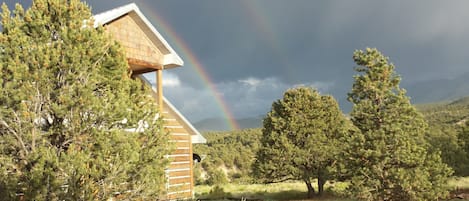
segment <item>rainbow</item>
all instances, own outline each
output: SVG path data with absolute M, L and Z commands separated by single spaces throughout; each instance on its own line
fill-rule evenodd
M 168 40 L 171 45 L 174 48 L 178 50 L 178 54 L 182 57 L 185 62 L 185 66 L 193 67 L 198 76 L 202 81 L 208 88 L 213 96 L 216 103 L 223 114 L 223 118 L 226 119 L 226 123 L 230 130 L 236 130 L 240 129 L 240 128 L 222 95 L 217 89 L 214 83 L 200 61 L 199 61 L 195 55 L 182 38 L 179 37 L 173 30 L 170 25 L 163 20 L 163 18 L 153 11 L 145 10 L 145 8 L 150 8 L 150 6 L 145 6 L 146 3 L 140 2 L 138 3 L 143 5 L 139 7 L 146 11 L 145 14 L 162 35 L 164 35 L 166 40 Z
M 269 21 L 269 17 L 264 6 L 260 5 L 258 1 L 248 0 L 241 0 L 240 2 L 242 7 L 245 11 L 251 21 L 258 30 L 258 33 L 260 33 L 262 38 L 265 38 L 273 51 L 274 51 L 275 56 L 280 62 L 283 67 L 287 69 L 293 69 L 293 67 L 288 61 L 285 55 L 287 55 L 284 47 L 280 42 L 278 38 L 277 32 L 272 25 L 274 24 Z M 284 71 L 289 75 L 291 70 Z

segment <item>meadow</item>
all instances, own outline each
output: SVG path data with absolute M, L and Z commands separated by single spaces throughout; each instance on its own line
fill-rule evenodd
M 311 199 L 306 199 L 306 188 L 304 182 L 282 182 L 284 183 L 260 184 L 228 184 L 211 186 L 207 185 L 199 185 L 195 186 L 195 193 L 197 200 L 298 200 L 321 201 L 353 201 L 353 199 L 349 199 L 345 190 L 347 184 L 342 182 L 328 183 L 326 185 L 326 191 L 323 196 Z M 469 177 L 463 177 L 459 178 L 452 178 L 448 185 L 452 191 L 452 193 L 450 201 L 458 201 L 469 200 Z M 465 197 L 464 199 L 458 198 L 456 196 Z
M 257 128 L 223 132 L 209 132 L 203 133 L 209 143 L 194 145 L 194 152 L 203 154 L 207 157 L 199 164 L 195 165 L 194 178 L 196 182 L 195 193 L 198 200 L 221 200 L 231 198 L 231 200 L 306 200 L 306 185 L 301 182 L 290 182 L 267 184 L 252 184 L 259 183 L 253 175 L 252 168 L 256 153 L 259 149 L 262 136 L 262 128 Z M 455 101 L 420 105 L 416 106 L 429 123 L 427 138 L 433 150 L 441 150 L 441 156 L 443 161 L 454 170 L 454 176 L 447 185 L 451 190 L 451 200 L 469 200 L 469 152 L 467 147 L 469 140 L 469 123 L 466 127 L 460 122 L 468 122 L 469 106 L 469 96 Z M 347 183 L 336 182 L 332 184 L 328 182 L 325 187 L 324 196 L 308 200 L 343 201 L 352 200 L 346 191 Z

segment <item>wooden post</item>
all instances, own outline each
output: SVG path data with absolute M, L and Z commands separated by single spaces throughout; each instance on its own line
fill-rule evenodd
M 162 74 L 163 68 L 160 69 L 159 68 L 156 72 L 157 91 L 157 100 L 158 108 L 161 116 L 163 112 L 163 81 Z

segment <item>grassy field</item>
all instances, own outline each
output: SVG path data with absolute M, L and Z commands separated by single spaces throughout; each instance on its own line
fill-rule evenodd
M 239 198 L 269 200 L 306 200 L 306 187 L 304 183 L 300 182 L 283 182 L 285 183 L 263 184 L 248 184 L 244 185 L 238 184 L 228 184 L 218 187 L 203 185 L 195 186 L 196 197 L 200 199 L 208 199 Z M 351 201 L 350 199 L 340 198 L 339 194 L 344 192 L 346 184 L 342 183 L 336 183 L 334 184 L 326 184 L 325 188 L 326 190 L 325 195 L 320 198 L 309 200 L 344 201 Z
M 464 177 L 460 178 L 457 178 L 453 179 L 449 182 L 449 186 L 453 189 L 469 189 L 469 177 Z
M 201 185 L 195 186 L 196 198 L 201 199 L 212 199 L 216 200 L 231 199 L 238 199 L 240 200 L 244 198 L 250 200 L 306 200 L 306 187 L 304 183 L 300 182 L 283 182 L 285 183 L 265 184 L 248 184 L 244 185 L 238 184 L 228 184 L 220 186 L 213 186 Z M 325 187 L 325 196 L 307 200 L 311 201 L 351 201 L 353 199 L 345 198 L 346 194 L 345 189 L 347 185 L 346 183 L 336 182 L 335 184 L 327 183 Z M 449 184 L 450 188 L 454 190 L 465 191 L 469 191 L 469 177 L 461 178 L 452 179 Z M 462 201 L 462 199 L 452 199 L 456 201 L 457 200 Z

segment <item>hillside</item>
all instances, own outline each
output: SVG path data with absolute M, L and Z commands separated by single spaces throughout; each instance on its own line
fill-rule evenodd
M 198 130 L 202 132 L 215 131 L 225 131 L 229 130 L 229 129 L 225 122 L 229 121 L 228 120 L 223 118 L 208 118 L 210 119 L 205 119 L 194 123 L 194 125 Z M 262 122 L 263 116 L 256 116 L 258 117 L 247 118 L 235 119 L 236 123 L 237 122 L 241 129 L 258 128 L 262 126 Z
M 431 124 L 437 124 L 454 125 L 452 124 L 460 125 L 466 121 L 469 117 L 469 96 L 450 101 L 446 101 L 433 103 L 423 104 L 417 104 L 416 106 L 419 111 L 426 117 L 427 121 Z
M 194 176 L 197 183 L 200 184 L 214 184 L 227 182 L 226 178 L 230 179 L 231 182 L 242 183 L 251 183 L 250 173 L 255 154 L 259 148 L 261 133 L 261 129 L 243 129 L 243 130 L 220 132 L 208 132 L 202 133 L 207 140 L 207 144 L 194 144 L 194 153 L 201 154 L 204 158 L 201 163 L 196 165 Z
M 237 183 L 250 183 L 254 182 L 250 176 L 252 162 L 259 147 L 261 133 L 260 124 L 257 129 L 246 129 L 234 131 L 214 132 L 204 132 L 203 134 L 207 140 L 207 144 L 196 144 L 193 151 L 206 157 L 201 163 L 196 165 L 195 177 L 198 184 L 215 184 L 219 182 L 225 183 L 229 181 Z M 428 135 L 428 139 L 432 147 L 436 150 L 441 151 L 443 161 L 454 169 L 455 175 L 464 176 L 469 176 L 469 151 L 467 143 L 464 139 L 469 138 L 467 135 L 462 133 L 462 128 L 466 126 L 465 122 L 469 120 L 469 96 L 452 101 L 448 101 L 416 105 L 417 109 L 423 114 L 429 123 Z M 217 175 L 211 177 L 207 175 Z
M 452 100 L 457 99 L 463 96 L 469 96 L 469 73 L 465 73 L 451 79 L 442 79 L 425 81 L 414 83 L 404 87 L 407 91 L 409 96 L 412 97 L 412 103 L 428 103 L 437 102 L 445 100 Z
M 461 175 L 465 176 L 469 175 L 469 144 L 467 141 L 469 132 L 463 132 L 464 128 L 468 129 L 469 111 L 469 97 L 462 97 L 464 98 L 457 99 L 453 101 L 449 101 L 417 105 L 417 107 L 425 117 L 429 124 L 428 135 L 428 139 L 433 148 L 441 151 L 443 161 L 449 165 L 454 169 L 456 175 Z
M 451 124 L 452 123 L 463 123 L 469 116 L 469 96 L 460 98 L 436 102 L 417 104 L 415 105 L 419 111 L 423 114 L 430 123 L 438 123 L 442 122 Z M 194 125 L 198 130 L 202 132 L 217 131 L 227 131 L 228 129 L 225 123 L 228 120 L 221 118 L 210 118 L 194 123 Z M 262 115 L 250 118 L 235 119 L 241 129 L 259 128 L 262 127 L 262 121 L 263 117 Z

